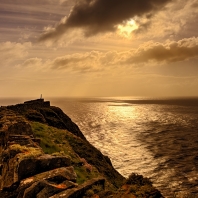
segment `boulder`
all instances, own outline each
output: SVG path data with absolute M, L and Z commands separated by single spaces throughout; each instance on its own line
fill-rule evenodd
M 49 197 L 52 198 L 61 198 L 59 197 L 66 198 L 79 198 L 84 196 L 87 190 L 91 189 L 94 185 L 100 185 L 104 190 L 105 180 L 104 178 L 95 178 L 90 180 L 89 180 L 86 182 L 78 186 L 78 187 L 66 190 L 54 195 L 54 196 Z
M 66 181 L 60 184 L 54 184 L 44 180 L 42 180 L 34 183 L 29 187 L 25 189 L 23 196 L 23 198 L 36 198 L 34 197 L 41 198 L 49 198 L 51 196 L 69 188 L 75 187 L 76 186 L 75 183 L 68 181 Z
M 59 168 L 45 172 L 35 175 L 32 177 L 27 178 L 21 181 L 16 191 L 17 195 L 18 194 L 17 198 L 29 197 L 33 196 L 34 198 L 36 193 L 37 194 L 41 197 L 47 194 L 51 196 L 58 192 L 62 191 L 69 188 L 75 187 L 78 185 L 73 182 L 75 182 L 77 177 L 73 167 L 71 166 L 69 167 L 65 167 Z
M 54 195 L 55 194 L 67 189 L 72 188 L 77 186 L 77 184 L 70 181 L 65 181 L 60 184 L 56 184 L 58 185 L 48 183 L 48 185 L 47 185 L 37 194 L 37 198 L 49 198 L 49 197 Z
M 44 172 L 55 169 L 57 168 L 70 166 L 71 164 L 70 158 L 69 158 L 65 156 L 54 156 L 46 154 L 43 155 L 38 157 L 26 159 L 24 159 L 19 163 L 18 168 L 18 174 L 19 180 L 21 180 L 28 177 Z

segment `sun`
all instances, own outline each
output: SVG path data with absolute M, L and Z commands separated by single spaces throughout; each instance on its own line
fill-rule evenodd
M 124 24 L 120 25 L 119 24 L 117 28 L 118 30 L 118 34 L 124 37 L 129 38 L 131 37 L 132 30 L 133 31 L 137 29 L 138 29 L 138 25 L 136 23 L 133 19 L 131 19 L 129 20 Z

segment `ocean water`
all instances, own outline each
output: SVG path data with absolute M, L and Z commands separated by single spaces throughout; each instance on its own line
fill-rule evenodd
M 103 98 L 81 99 L 54 98 L 50 99 L 45 100 L 50 100 L 52 105 L 60 107 L 79 127 L 89 141 L 104 154 L 109 156 L 114 166 L 123 176 L 127 177 L 133 172 L 141 174 L 151 179 L 153 183 L 162 193 L 166 197 L 173 197 L 175 193 L 182 198 L 181 194 L 190 193 L 198 196 L 198 98 L 168 99 L 150 99 L 128 98 Z M 7 101 L 0 99 L 0 106 L 3 105 L 13 104 L 14 99 Z

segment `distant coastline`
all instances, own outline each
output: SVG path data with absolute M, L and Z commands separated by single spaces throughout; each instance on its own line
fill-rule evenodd
M 58 101 L 56 100 L 63 101 L 72 101 L 89 102 L 109 102 L 118 103 L 134 104 L 165 104 L 172 105 L 191 106 L 198 106 L 198 96 L 194 96 L 196 97 L 159 97 L 161 98 L 155 97 L 114 97 L 99 97 L 81 98 L 50 98 L 50 101 Z

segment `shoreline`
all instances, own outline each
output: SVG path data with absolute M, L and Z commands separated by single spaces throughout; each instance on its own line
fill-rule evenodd
M 42 172 L 38 169 L 36 164 L 40 163 L 44 164 L 45 160 L 47 164 L 54 160 L 60 160 L 58 167 L 54 167 L 54 164 L 49 170 L 49 166 L 43 165 L 42 171 L 46 172 L 48 175 L 51 168 L 55 168 L 59 170 L 63 165 L 61 165 L 67 158 L 66 156 L 70 155 L 68 163 L 72 165 L 73 169 L 71 168 L 70 170 L 75 178 L 70 181 L 75 181 L 74 187 L 74 191 L 62 189 L 61 192 L 73 193 L 72 196 L 76 193 L 80 193 L 85 195 L 85 197 L 91 197 L 87 193 L 93 192 L 100 197 L 107 197 L 105 193 L 109 192 L 114 198 L 123 196 L 123 193 L 133 194 L 144 193 L 156 194 L 157 197 L 162 197 L 161 193 L 153 187 L 149 180 L 138 175 L 132 175 L 132 180 L 128 178 L 128 180 L 124 179 L 113 167 L 109 158 L 105 156 L 88 142 L 76 124 L 72 122 L 70 118 L 59 108 L 51 106 L 49 102 L 44 102 L 44 100 L 38 99 L 39 100 L 28 101 L 23 104 L 13 105 L 6 107 L 0 108 L 1 112 L 1 135 L 3 143 L 1 147 L 2 168 L 1 183 L 2 189 L 0 194 L 4 194 L 4 197 L 14 197 L 23 187 L 22 191 L 26 197 L 30 193 L 36 193 L 35 185 L 41 189 L 48 189 L 53 183 L 39 181 L 35 178 L 41 177 Z M 23 175 L 20 171 L 32 166 L 36 168 L 31 168 L 34 172 L 25 171 L 27 175 Z M 93 190 L 95 182 L 99 182 L 100 190 Z M 6 158 L 5 153 L 12 151 L 13 152 L 12 157 Z M 31 180 L 31 185 L 25 188 L 22 184 Z M 56 195 L 57 185 L 56 187 L 52 194 Z M 134 188 L 134 184 L 136 186 L 134 193 L 130 189 Z M 147 187 L 147 191 L 143 191 L 145 184 Z M 13 170 L 15 174 L 11 177 Z M 26 163 L 26 168 L 22 165 Z M 29 176 L 32 178 L 32 174 L 34 179 L 30 179 Z M 119 191 L 120 187 L 124 190 Z M 45 190 L 49 194 L 49 190 Z M 42 190 L 38 192 L 42 194 Z M 60 184 L 64 187 L 63 183 Z M 29 142 L 28 144 L 24 142 Z

